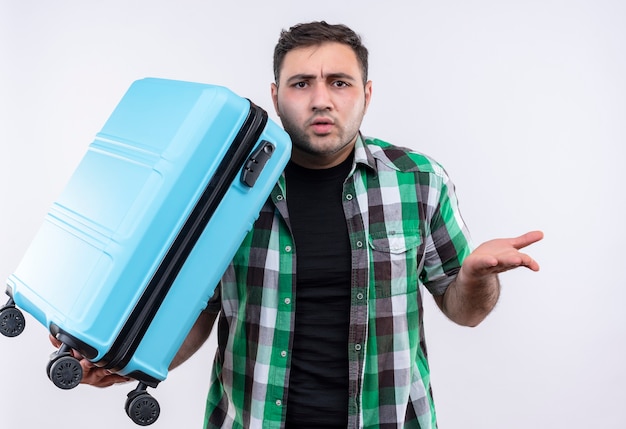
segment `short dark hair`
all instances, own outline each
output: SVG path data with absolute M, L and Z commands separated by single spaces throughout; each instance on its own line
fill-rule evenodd
M 362 70 L 363 83 L 367 83 L 368 71 L 368 50 L 362 43 L 361 37 L 350 28 L 342 24 L 329 24 L 324 21 L 303 23 L 292 26 L 287 30 L 282 30 L 277 44 L 274 51 L 273 63 L 275 83 L 279 83 L 280 70 L 284 61 L 284 58 L 287 53 L 295 48 L 319 45 L 326 42 L 337 42 L 350 46 L 355 53 Z

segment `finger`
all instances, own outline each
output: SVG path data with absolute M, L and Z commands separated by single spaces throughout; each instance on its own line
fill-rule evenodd
M 59 348 L 60 347 L 62 343 L 57 338 L 50 334 L 49 337 L 51 343 L 57 348 Z
M 83 366 L 83 377 L 81 383 L 87 384 L 98 387 L 107 387 L 116 384 L 130 381 L 130 378 L 114 373 L 112 373 L 106 369 L 94 367 L 89 367 L 87 368 Z
M 102 379 L 100 381 L 96 386 L 97 387 L 109 387 L 117 384 L 124 383 L 131 381 L 131 379 L 117 374 L 111 374 L 113 375 L 109 375 Z
M 487 255 L 475 255 L 471 258 L 467 258 L 464 264 L 465 267 L 470 270 L 469 272 L 477 275 L 494 274 L 501 273 L 521 267 L 526 267 L 534 271 L 539 271 L 539 264 L 527 254 L 514 251 L 514 253 L 501 254 L 497 256 Z
M 531 231 L 520 236 L 512 239 L 511 244 L 518 250 L 528 246 L 539 241 L 543 239 L 544 235 L 542 231 Z
M 535 272 L 540 270 L 540 266 L 533 258 L 528 255 L 523 254 L 523 265 Z
M 81 382 L 82 383 L 97 386 L 101 384 L 104 379 L 106 379 L 107 374 L 104 369 L 100 368 L 91 368 L 84 366 L 81 361 L 81 366 L 83 366 L 83 376 Z
M 533 258 L 526 254 L 517 252 L 518 253 L 510 255 L 503 256 L 499 259 L 497 268 L 501 272 L 510 270 L 521 267 L 526 267 L 534 271 L 539 271 L 539 265 Z

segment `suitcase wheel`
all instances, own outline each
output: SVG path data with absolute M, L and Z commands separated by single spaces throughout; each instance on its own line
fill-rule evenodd
M 66 390 L 74 388 L 80 384 L 83 375 L 83 371 L 81 366 L 79 360 L 72 356 L 67 346 L 61 346 L 58 352 L 53 354 L 47 366 L 47 373 L 50 380 L 59 388 Z
M 13 305 L 11 299 L 8 304 L 0 308 L 0 333 L 7 337 L 15 337 L 19 335 L 24 331 L 25 325 L 25 320 L 22 312 Z
M 139 383 L 138 387 L 127 395 L 125 407 L 126 412 L 133 422 L 141 426 L 147 426 L 152 424 L 158 419 L 160 412 L 159 402 L 146 391 L 147 387 L 144 383 Z

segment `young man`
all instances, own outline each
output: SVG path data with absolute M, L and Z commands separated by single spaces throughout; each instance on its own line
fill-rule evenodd
M 275 82 L 270 86 L 275 109 L 293 142 L 292 159 L 223 278 L 219 288 L 182 347 L 173 365 L 178 365 L 196 351 L 208 336 L 218 313 L 218 348 L 207 402 L 206 428 L 342 428 L 379 427 L 436 428 L 436 421 L 422 325 L 421 284 L 427 288 L 443 312 L 456 323 L 473 327 L 482 321 L 496 304 L 499 293 L 498 273 L 522 266 L 538 271 L 538 263 L 518 250 L 542 239 L 542 232 L 531 232 L 519 237 L 488 241 L 471 252 L 468 233 L 458 209 L 454 188 L 443 168 L 427 156 L 360 135 L 359 130 L 372 96 L 372 85 L 367 76 L 367 52 L 358 35 L 345 26 L 314 22 L 295 26 L 281 34 L 274 56 Z M 124 379 L 96 368 L 85 368 L 84 382 L 103 387 Z

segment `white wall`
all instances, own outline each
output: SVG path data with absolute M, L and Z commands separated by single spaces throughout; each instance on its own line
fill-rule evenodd
M 13 271 L 42 219 L 93 138 L 133 79 L 151 76 L 222 84 L 270 109 L 271 54 L 281 28 L 315 19 L 346 23 L 362 34 L 370 50 L 374 98 L 362 131 L 430 154 L 443 163 L 456 183 L 462 210 L 476 241 L 543 228 L 547 238 L 528 250 L 543 265 L 540 273 L 521 271 L 504 274 L 502 299 L 493 314 L 477 329 L 460 328 L 445 320 L 427 299 L 426 322 L 435 395 L 442 429 L 623 428 L 626 423 L 625 281 L 622 248 L 626 239 L 623 154 L 626 141 L 626 3 L 619 0 L 554 0 L 342 1 L 290 2 L 285 0 L 251 1 L 69 1 L 0 0 L 0 277 L 5 278 Z M 72 421 L 91 421 L 90 428 L 134 428 L 122 409 L 128 386 L 103 390 L 82 386 L 65 393 L 49 383 L 44 370 L 50 348 L 45 329 L 28 316 L 26 333 L 15 339 L 0 338 L 0 427 L 65 427 Z M 163 412 L 154 428 L 200 428 L 214 344 L 210 343 L 155 391 Z

